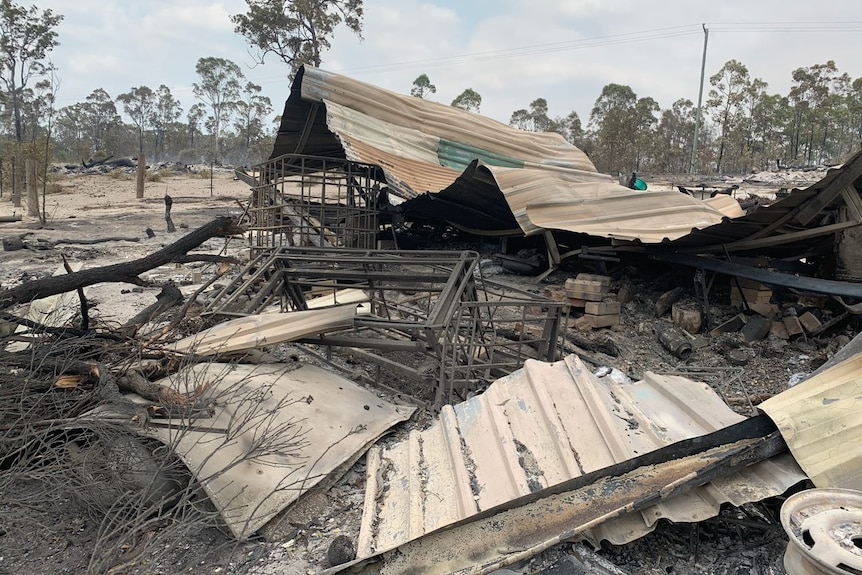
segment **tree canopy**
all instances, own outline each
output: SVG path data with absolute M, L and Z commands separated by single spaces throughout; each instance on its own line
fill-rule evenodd
M 343 22 L 348 28 L 361 38 L 364 11 L 362 0 L 246 0 L 247 12 L 231 16 L 236 32 L 244 37 L 249 45 L 257 49 L 259 61 L 263 63 L 266 55 L 273 54 L 291 67 L 291 77 L 296 73 L 300 66 L 307 63 L 317 67 L 321 65 L 323 53 L 331 47 L 331 41 L 336 27 Z
M 16 142 L 23 141 L 22 118 L 23 94 L 32 78 L 44 75 L 52 66 L 44 61 L 50 53 L 58 44 L 57 33 L 55 29 L 64 17 L 54 13 L 49 9 L 42 11 L 35 6 L 27 8 L 14 3 L 10 0 L 0 0 L 0 79 L 12 104 Z
M 57 45 L 57 28 L 63 17 L 48 10 L 20 7 L 11 0 L 0 0 L 0 148 L 18 159 L 16 150 L 39 148 L 59 161 L 78 161 L 94 155 L 127 155 L 146 152 L 158 160 L 176 159 L 190 163 L 213 160 L 241 164 L 259 161 L 271 151 L 272 105 L 261 86 L 247 81 L 239 65 L 225 58 L 207 57 L 198 59 L 192 100 L 183 105 L 164 83 L 156 89 L 141 84 L 114 97 L 98 86 L 82 101 L 55 109 L 58 81 L 48 58 Z M 779 94 L 738 60 L 729 60 L 709 76 L 708 93 L 702 113 L 703 126 L 695 163 L 702 173 L 742 173 L 785 165 L 835 164 L 844 161 L 862 143 L 862 80 L 841 71 L 834 60 L 799 67 L 790 72 L 790 89 Z M 586 152 L 600 171 L 613 173 L 637 170 L 670 173 L 688 172 L 697 113 L 691 99 L 680 96 L 665 110 L 652 97 L 638 95 L 631 86 L 611 82 L 602 88 L 584 125 L 577 111 L 557 108 L 568 104 L 538 97 L 511 113 L 510 125 L 526 131 L 555 132 Z M 249 0 L 250 11 L 280 9 L 297 23 L 301 18 L 289 11 L 328 11 L 322 30 L 337 20 L 361 31 L 362 2 L 269 2 Z M 451 106 L 478 113 L 486 102 L 473 87 L 464 89 L 451 100 Z M 409 94 L 423 99 L 437 93 L 437 87 L 424 72 L 415 79 Z M 306 52 L 303 60 L 318 63 L 322 52 Z M 17 170 L 9 167 L 1 176 L 8 183 Z
M 195 70 L 201 80 L 193 84 L 193 91 L 196 97 L 202 100 L 210 109 L 210 114 L 207 120 L 211 127 L 211 132 L 213 140 L 213 152 L 215 161 L 219 161 L 219 152 L 221 128 L 235 108 L 240 95 L 241 85 L 244 76 L 239 66 L 235 63 L 224 58 L 206 57 L 198 60 Z
M 436 86 L 430 82 L 428 75 L 423 73 L 414 80 L 410 93 L 413 97 L 424 98 L 430 94 L 436 93 Z
M 452 101 L 451 106 L 464 110 L 479 113 L 482 100 L 482 96 L 471 88 L 467 88 Z
M 133 124 L 137 127 L 139 136 L 139 153 L 144 154 L 144 133 L 146 129 L 153 121 L 154 110 L 156 105 L 156 94 L 148 87 L 142 86 L 140 87 L 134 87 L 127 93 L 120 94 L 117 98 L 118 102 L 122 103 L 125 113 L 131 120 Z

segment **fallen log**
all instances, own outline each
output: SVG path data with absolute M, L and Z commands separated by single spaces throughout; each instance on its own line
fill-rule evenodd
M 113 236 L 115 237 L 110 237 L 91 239 L 60 239 L 52 241 L 41 241 L 39 242 L 45 245 L 49 245 L 52 247 L 63 244 L 69 244 L 90 245 L 114 241 L 136 242 L 140 242 L 140 237 L 131 237 Z
M 70 274 L 37 279 L 0 292 L 0 309 L 80 288 L 99 283 L 112 282 L 122 282 L 142 285 L 146 283 L 138 276 L 142 273 L 173 261 L 174 257 L 182 255 L 213 237 L 225 237 L 241 233 L 242 229 L 229 217 L 219 217 L 158 251 L 137 260 L 95 268 L 87 269 Z

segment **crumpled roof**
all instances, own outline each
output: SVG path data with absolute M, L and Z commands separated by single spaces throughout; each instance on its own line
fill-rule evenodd
M 366 557 L 482 513 L 513 500 L 666 446 L 727 427 L 746 419 L 732 411 L 708 385 L 676 376 L 662 376 L 647 372 L 640 382 L 618 381 L 614 376 L 596 377 L 577 356 L 569 356 L 551 364 L 527 359 L 523 368 L 494 382 L 485 392 L 455 406 L 444 406 L 437 421 L 426 429 L 412 432 L 407 440 L 387 448 L 373 447 L 368 456 L 366 499 L 357 549 L 357 557 Z M 677 522 L 695 522 L 717 515 L 721 503 L 729 502 L 737 506 L 781 493 L 806 477 L 790 455 L 785 453 L 677 496 L 657 502 L 653 507 L 595 525 L 585 536 L 596 543 L 604 539 L 620 545 L 650 533 L 661 518 Z
M 649 244 L 680 237 L 695 229 L 722 222 L 722 212 L 695 198 L 677 193 L 638 192 L 616 184 L 609 175 L 600 174 L 586 155 L 558 134 L 525 132 L 477 114 L 410 96 L 403 95 L 306 65 L 297 75 L 284 111 L 272 155 L 301 154 L 343 158 L 380 167 L 383 176 L 396 195 L 410 199 L 401 208 L 415 216 L 435 217 L 475 231 L 535 234 L 545 229 L 559 229 L 612 238 L 638 240 Z M 548 216 L 565 212 L 565 219 Z
M 750 214 L 695 231 L 673 242 L 672 247 L 683 250 L 695 248 L 701 253 L 751 252 L 755 255 L 783 258 L 806 252 L 820 244 L 827 250 L 833 250 L 835 229 L 821 236 L 795 235 L 791 233 L 827 226 L 822 223 L 822 211 L 834 211 L 839 206 L 846 204 L 847 200 L 842 192 L 856 191 L 848 197 L 855 206 L 851 206 L 848 219 L 855 220 L 860 212 L 859 195 L 862 191 L 862 148 L 841 165 L 831 168 L 821 180 L 805 188 L 796 188 L 786 197 L 767 206 L 761 206 Z

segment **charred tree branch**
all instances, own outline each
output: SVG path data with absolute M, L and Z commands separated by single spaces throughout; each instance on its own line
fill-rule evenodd
M 14 305 L 74 290 L 98 283 L 109 282 L 125 282 L 139 285 L 143 280 L 137 277 L 140 274 L 165 264 L 172 262 L 173 258 L 199 246 L 211 237 L 224 237 L 241 233 L 241 229 L 228 217 L 219 217 L 158 251 L 137 260 L 97 268 L 87 269 L 70 274 L 38 279 L 0 292 L 0 310 Z

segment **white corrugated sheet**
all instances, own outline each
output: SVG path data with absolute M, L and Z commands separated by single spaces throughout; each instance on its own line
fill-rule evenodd
M 862 490 L 862 354 L 858 354 L 764 402 L 758 407 L 770 416 L 777 425 L 795 458 L 818 488 L 844 488 Z
M 30 305 L 26 317 L 29 320 L 45 326 L 54 327 L 62 327 L 70 322 L 80 311 L 81 302 L 77 291 L 69 291 L 33 301 Z M 54 272 L 53 277 L 83 270 L 83 262 L 74 262 L 69 266 L 71 271 L 67 271 L 64 265 L 60 265 Z M 5 349 L 9 352 L 19 352 L 29 348 L 29 343 L 22 341 L 13 341 L 6 345 Z M 15 333 L 20 333 L 28 331 L 26 327 L 20 325 L 15 329 Z M 83 288 L 85 293 L 89 289 Z
M 368 484 L 357 554 L 364 558 L 527 494 L 627 460 L 681 440 L 707 434 L 742 420 L 705 384 L 678 377 L 665 377 L 649 374 L 638 383 L 617 383 L 609 377 L 596 378 L 575 355 L 551 364 L 527 359 L 524 368 L 493 383 L 487 391 L 463 403 L 444 407 L 437 422 L 424 431 L 413 431 L 407 442 L 369 453 Z M 636 513 L 599 525 L 587 537 L 622 544 L 649 533 L 661 517 L 676 521 L 698 521 L 716 515 L 722 502 L 741 504 L 779 494 L 806 477 L 788 453 L 748 468 L 745 472 L 716 481 Z
M 212 399 L 213 416 L 174 422 L 175 427 L 168 429 L 150 427 L 150 433 L 174 449 L 201 484 L 235 537 L 242 539 L 249 536 L 307 491 L 354 461 L 390 427 L 409 418 L 415 408 L 393 405 L 347 379 L 315 366 L 292 364 L 242 365 L 209 363 L 195 365 L 157 382 L 181 393 L 202 393 L 202 399 Z

